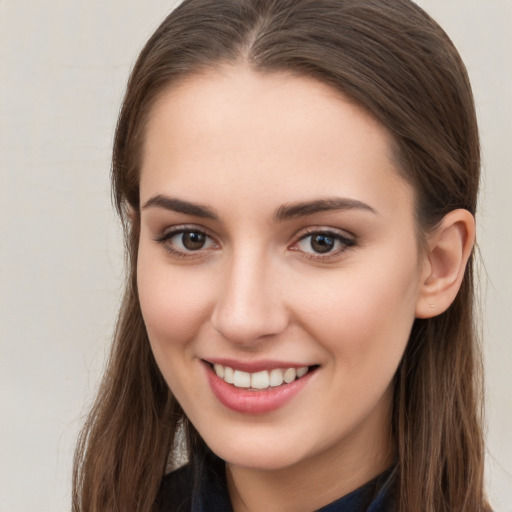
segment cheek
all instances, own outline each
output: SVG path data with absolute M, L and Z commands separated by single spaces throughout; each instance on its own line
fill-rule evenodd
M 139 254 L 137 272 L 137 278 L 139 297 L 142 313 L 151 343 L 153 347 L 157 344 L 185 344 L 194 337 L 207 316 L 209 308 L 209 292 L 210 286 L 207 280 L 195 273 L 189 272 L 183 268 L 169 265 L 159 257 L 155 257 L 151 252 L 141 247 Z
M 415 307 L 418 291 L 418 271 L 414 261 L 406 268 L 407 262 L 400 260 L 384 262 L 376 259 L 374 265 L 367 261 L 360 269 L 352 268 L 330 277 L 329 282 L 309 287 L 309 300 L 301 305 L 302 315 L 314 337 L 337 357 L 338 363 L 354 367 L 366 366 L 373 367 L 386 364 L 393 371 L 399 361 L 407 343 L 415 316 Z M 385 263 L 385 270 L 381 267 Z
M 208 293 L 205 279 L 199 278 L 182 267 L 169 265 L 161 255 L 142 246 L 139 251 L 137 270 L 137 280 L 140 304 L 149 339 L 150 345 L 157 364 L 164 378 L 179 402 L 185 406 L 191 400 L 192 402 L 200 400 L 199 391 L 191 375 L 190 364 L 195 361 L 194 356 L 195 341 L 208 315 Z

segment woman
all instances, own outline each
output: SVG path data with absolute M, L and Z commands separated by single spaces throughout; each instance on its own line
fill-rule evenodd
M 472 95 L 465 68 L 448 37 L 419 7 L 407 0 L 188 0 L 171 13 L 145 45 L 132 73 L 116 130 L 113 161 L 114 198 L 125 227 L 129 273 L 109 369 L 79 444 L 76 457 L 74 511 L 167 510 L 301 511 L 325 510 L 488 511 L 483 488 L 483 450 L 479 411 L 481 390 L 479 357 L 472 316 L 473 288 L 472 262 L 479 169 L 479 142 Z M 179 442 L 184 435 L 187 464 L 163 477 L 183 455 Z

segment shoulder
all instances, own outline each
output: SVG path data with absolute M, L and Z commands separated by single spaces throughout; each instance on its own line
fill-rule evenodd
M 193 485 L 194 479 L 193 470 L 190 464 L 187 464 L 165 475 L 160 486 L 154 508 L 155 512 L 189 512 L 191 509 Z

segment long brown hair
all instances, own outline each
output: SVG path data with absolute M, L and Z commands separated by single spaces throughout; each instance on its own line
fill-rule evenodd
M 317 79 L 343 92 L 378 119 L 392 133 L 400 173 L 415 189 L 419 240 L 452 209 L 464 208 L 475 214 L 480 168 L 479 141 L 472 93 L 465 67 L 448 36 L 423 10 L 408 0 L 185 0 L 161 25 L 145 45 L 132 71 L 118 122 L 114 144 L 112 174 L 114 202 L 124 224 L 128 267 L 126 290 L 108 366 L 99 394 L 81 435 L 75 457 L 73 508 L 74 512 L 150 511 L 180 427 L 187 437 L 191 459 L 205 447 L 170 392 L 153 359 L 139 305 L 136 282 L 136 265 L 139 230 L 139 171 L 147 117 L 159 95 L 180 80 L 223 63 L 243 62 L 260 72 L 286 71 Z M 393 425 L 398 454 L 396 483 L 397 510 L 404 512 L 487 511 L 483 488 L 484 453 L 481 426 L 481 362 L 473 316 L 473 262 L 471 257 L 460 291 L 448 311 L 432 319 L 417 319 L 395 378 Z

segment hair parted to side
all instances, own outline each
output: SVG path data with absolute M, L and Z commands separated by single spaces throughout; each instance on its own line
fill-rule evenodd
M 478 131 L 472 94 L 465 67 L 447 35 L 422 9 L 408 0 L 186 0 L 168 16 L 145 45 L 132 71 L 118 122 L 114 144 L 112 174 L 114 200 L 125 229 L 128 272 L 126 290 L 106 375 L 79 441 L 75 457 L 73 512 L 151 511 L 179 426 L 184 426 L 192 460 L 205 446 L 186 418 L 165 383 L 152 356 L 138 300 L 136 270 L 139 229 L 139 173 L 147 118 L 157 98 L 176 82 L 219 65 L 243 63 L 262 73 L 285 71 L 318 79 L 347 95 L 379 120 L 393 136 L 399 172 L 415 189 L 419 237 L 434 227 L 448 211 L 462 207 L 475 214 L 480 164 Z M 438 317 L 415 320 L 408 346 L 395 378 L 393 424 L 398 460 L 396 487 L 399 512 L 473 512 L 487 510 L 483 488 L 484 453 L 481 424 L 481 362 L 473 316 L 473 270 L 471 257 L 460 291 L 451 307 Z

